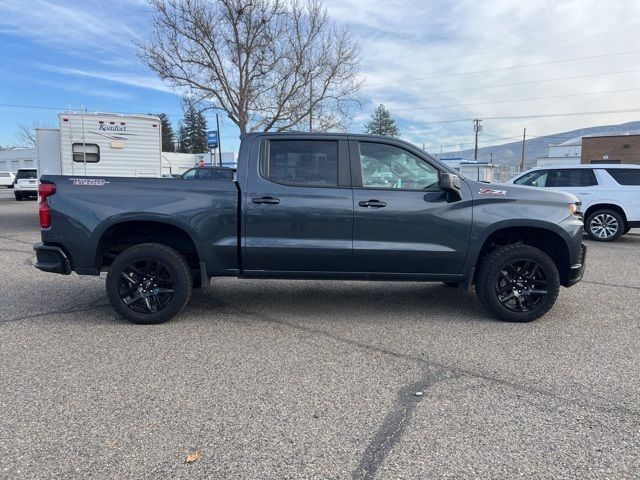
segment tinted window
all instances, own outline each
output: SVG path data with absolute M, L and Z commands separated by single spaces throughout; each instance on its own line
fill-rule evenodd
M 275 182 L 293 185 L 320 186 L 338 186 L 338 143 L 334 141 L 294 140 L 271 140 L 266 145 L 266 150 L 261 167 L 263 176 Z
M 233 170 L 229 169 L 219 168 L 201 168 L 198 172 L 197 178 L 200 179 L 206 180 L 210 179 L 215 180 L 222 180 L 233 179 Z
M 534 186 L 539 187 L 544 186 L 546 181 L 547 175 L 547 170 L 539 170 L 530 172 L 515 180 L 514 183 L 518 185 L 530 186 Z
M 88 163 L 95 163 L 99 162 L 100 158 L 100 150 L 98 144 L 80 143 L 73 143 L 72 146 L 72 156 L 74 162 L 79 162 L 84 163 L 85 161 Z
M 595 175 L 592 169 L 549 169 L 547 177 L 545 187 L 584 187 L 597 185 Z
M 621 185 L 632 185 L 636 186 L 640 185 L 640 169 L 607 169 L 607 171 L 615 180 L 615 181 Z
M 187 171 L 182 175 L 183 180 L 184 179 L 194 179 L 197 171 L 196 169 L 191 169 Z
M 37 177 L 37 171 L 35 170 L 19 170 L 16 175 L 16 180 L 25 179 L 36 179 Z
M 405 150 L 395 146 L 377 143 L 360 142 L 360 158 L 363 187 L 372 188 L 411 189 L 438 189 L 439 174 L 437 169 L 426 162 Z

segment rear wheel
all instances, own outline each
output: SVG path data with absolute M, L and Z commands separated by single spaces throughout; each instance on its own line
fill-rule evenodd
M 22 199 L 22 195 L 16 192 L 14 192 L 14 196 L 16 201 L 21 201 Z
M 108 273 L 106 283 L 107 294 L 112 307 L 122 316 L 133 323 L 144 324 L 157 324 L 167 321 L 179 313 L 189 301 L 192 291 L 192 281 L 190 268 L 182 256 L 173 249 L 161 244 L 148 243 L 131 247 L 116 257 Z
M 527 322 L 532 321 L 546 314 L 554 304 L 559 293 L 560 281 L 558 270 L 552 259 L 542 251 L 529 245 L 517 244 L 495 248 L 482 260 L 476 279 L 476 292 L 481 303 L 487 311 L 500 320 L 512 322 Z
M 606 242 L 613 241 L 620 237 L 623 233 L 626 227 L 624 220 L 620 214 L 616 211 L 603 209 L 604 210 L 598 210 L 590 214 L 586 222 L 586 231 L 593 240 Z

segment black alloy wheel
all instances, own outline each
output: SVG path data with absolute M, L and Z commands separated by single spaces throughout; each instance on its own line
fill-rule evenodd
M 130 247 L 116 257 L 109 269 L 106 284 L 108 298 L 114 310 L 129 321 L 140 324 L 155 324 L 165 322 L 179 313 L 189 301 L 192 291 L 192 272 L 186 261 L 180 253 L 164 244 L 148 243 Z
M 498 247 L 488 253 L 481 261 L 475 278 L 475 287 L 478 298 L 487 311 L 500 320 L 512 322 L 529 322 L 546 314 L 553 306 L 559 293 L 560 277 L 556 264 L 548 255 L 539 249 L 525 244 L 512 244 Z
M 120 298 L 127 307 L 137 313 L 154 313 L 164 310 L 170 303 L 174 296 L 174 280 L 169 269 L 160 260 L 150 259 L 140 259 L 133 262 L 120 273 L 118 289 Z

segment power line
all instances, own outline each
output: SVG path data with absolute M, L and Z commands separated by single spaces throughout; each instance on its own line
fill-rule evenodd
M 366 85 L 367 88 L 383 85 L 394 85 L 419 82 L 428 80 L 439 79 L 456 76 L 469 75 L 482 73 L 486 73 L 539 66 L 577 61 L 623 55 L 640 53 L 640 50 L 629 50 L 631 51 L 616 52 L 612 53 L 565 59 L 542 62 L 527 64 L 516 65 L 507 67 L 501 67 L 483 70 L 453 73 L 429 77 L 425 77 L 415 78 L 399 82 L 380 82 Z
M 640 112 L 640 108 L 634 109 L 612 110 L 581 112 L 570 112 L 562 113 L 544 114 L 515 116 L 505 116 L 495 117 L 483 116 L 483 120 L 502 120 L 523 119 L 546 118 L 573 116 L 593 115 L 597 114 L 601 115 L 606 114 L 631 113 Z M 473 121 L 473 118 L 459 118 L 461 119 L 441 120 L 418 123 L 413 122 L 412 125 L 430 125 L 437 124 L 456 123 Z

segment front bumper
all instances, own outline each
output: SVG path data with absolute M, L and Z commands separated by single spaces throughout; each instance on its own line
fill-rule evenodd
M 42 243 L 38 243 L 33 246 L 36 253 L 37 260 L 35 267 L 43 271 L 67 275 L 71 273 L 71 264 L 65 253 L 60 247 L 46 245 Z
M 585 244 L 581 244 L 580 249 L 581 249 L 579 258 L 579 262 L 572 265 L 570 270 L 569 281 L 567 287 L 573 286 L 582 280 L 586 264 L 587 247 Z

